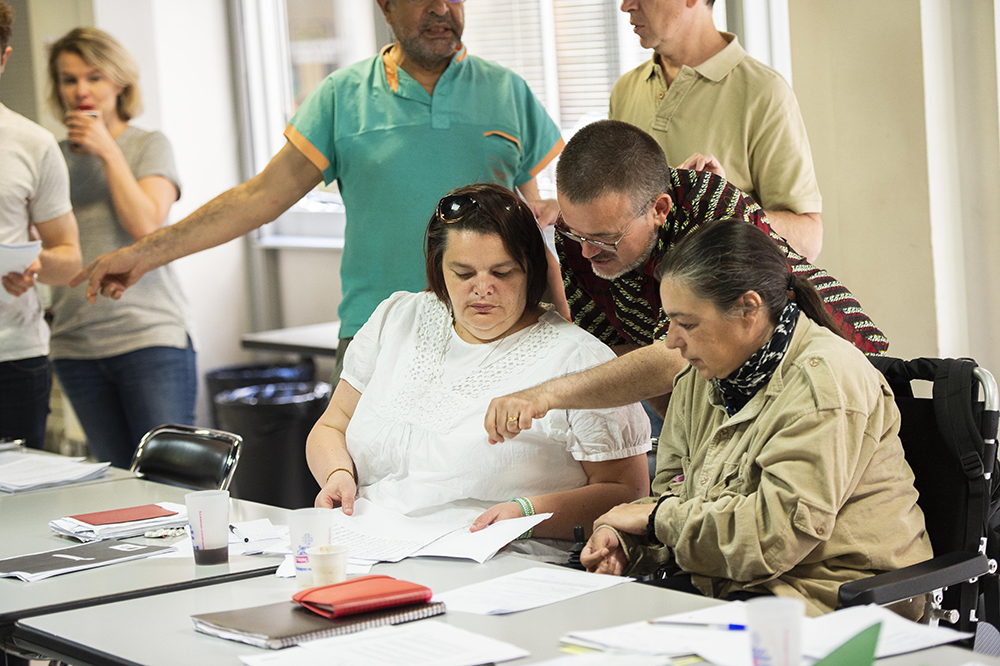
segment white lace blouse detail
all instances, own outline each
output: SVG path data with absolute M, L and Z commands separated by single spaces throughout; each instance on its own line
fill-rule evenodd
M 442 518 L 476 517 L 487 507 L 514 497 L 556 492 L 586 485 L 588 479 L 579 461 L 597 462 L 638 455 L 649 449 L 649 421 L 637 405 L 614 409 L 579 411 L 554 410 L 516 438 L 495 446 L 489 445 L 483 422 L 490 399 L 572 372 L 577 372 L 615 357 L 605 345 L 551 311 L 543 315 L 537 323 L 491 344 L 468 344 L 455 333 L 450 312 L 433 294 L 398 292 L 383 302 L 350 344 L 341 377 L 362 393 L 347 431 L 348 449 L 358 469 L 360 495 L 394 510 L 413 515 L 436 515 Z

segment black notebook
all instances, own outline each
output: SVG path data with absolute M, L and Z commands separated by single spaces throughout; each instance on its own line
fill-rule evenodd
M 81 544 L 64 548 L 0 560 L 0 577 L 15 577 L 28 582 L 39 580 L 60 574 L 73 572 L 146 557 L 175 549 L 171 547 L 142 545 L 112 539 Z
M 348 634 L 375 627 L 402 623 L 443 614 L 446 608 L 442 602 L 428 602 L 329 619 L 318 615 L 290 601 L 248 608 L 192 616 L 196 630 L 210 635 L 263 648 L 280 649 L 312 640 Z

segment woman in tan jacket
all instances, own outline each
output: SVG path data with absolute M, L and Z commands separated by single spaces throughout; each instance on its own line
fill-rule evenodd
M 759 229 L 738 221 L 719 221 L 688 236 L 668 254 L 660 268 L 663 310 L 671 319 L 666 345 L 678 349 L 691 366 L 677 376 L 659 445 L 652 497 L 614 508 L 595 522 L 595 532 L 580 557 L 590 571 L 629 575 L 656 574 L 664 586 L 731 600 L 764 593 L 803 598 L 811 616 L 835 609 L 839 584 L 927 560 L 932 554 L 910 469 L 898 437 L 899 415 L 888 385 L 863 355 L 843 338 L 808 281 L 794 279 L 776 246 Z

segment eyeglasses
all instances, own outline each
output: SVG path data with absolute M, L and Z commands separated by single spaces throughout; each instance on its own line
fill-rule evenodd
M 561 211 L 556 222 L 555 227 L 561 234 L 581 244 L 586 243 L 608 252 L 617 253 L 617 248 L 624 238 L 629 232 L 636 222 L 648 212 L 650 205 L 660 196 L 658 195 L 647 202 L 643 206 L 639 213 L 633 219 L 615 242 L 611 243 L 584 237 L 570 231 L 565 223 Z
M 438 216 L 447 223 L 453 223 L 459 221 L 474 209 L 478 209 L 479 205 L 475 198 L 469 195 L 463 194 L 447 195 L 439 201 L 435 213 Z
M 431 0 L 409 0 L 410 5 L 425 5 Z M 464 3 L 465 0 L 445 0 L 449 4 L 459 4 Z

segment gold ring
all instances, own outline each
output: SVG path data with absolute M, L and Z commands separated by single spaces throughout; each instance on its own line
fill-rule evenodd
M 512 421 L 516 421 L 520 418 L 516 416 L 510 416 L 506 418 L 508 422 Z

